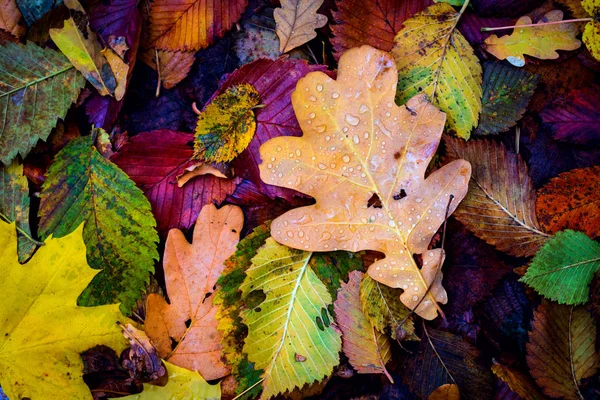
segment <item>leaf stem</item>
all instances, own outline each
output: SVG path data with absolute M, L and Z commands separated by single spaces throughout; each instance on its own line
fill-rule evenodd
M 480 28 L 481 32 L 485 32 L 503 30 L 510 29 L 528 27 L 539 27 L 549 25 L 554 25 L 567 23 L 584 22 L 588 22 L 593 20 L 593 18 L 580 18 L 578 19 L 572 19 L 568 20 L 556 21 L 542 23 L 518 25 L 507 26 L 495 27 L 486 27 Z
M 30 235 L 20 228 L 15 224 L 15 227 L 18 232 L 32 242 L 39 246 L 42 246 L 46 244 L 43 242 L 38 241 L 30 236 Z M 12 221 L 12 220 L 2 213 L 0 211 L 0 218 L 4 220 L 8 223 L 12 223 L 17 221 Z
M 256 386 L 264 381 L 264 378 L 261 378 L 260 380 L 255 383 L 251 386 L 246 389 L 241 393 L 236 396 L 233 400 L 237 400 L 238 399 Z

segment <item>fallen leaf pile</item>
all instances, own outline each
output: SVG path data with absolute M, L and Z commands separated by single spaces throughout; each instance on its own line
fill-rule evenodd
M 2 0 L 0 12 L 0 399 L 33 399 L 247 400 L 256 399 L 583 400 L 598 398 L 600 388 L 597 324 L 600 319 L 600 7 L 598 0 L 24 0 Z

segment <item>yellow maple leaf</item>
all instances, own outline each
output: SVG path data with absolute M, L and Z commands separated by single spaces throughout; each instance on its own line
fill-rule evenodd
M 260 147 L 262 162 L 260 166 L 261 177 L 264 182 L 297 190 L 315 197 L 317 204 L 292 210 L 274 220 L 271 226 L 271 236 L 281 244 L 307 251 L 349 250 L 354 252 L 368 249 L 383 252 L 386 257 L 373 263 L 368 271 L 372 278 L 386 285 L 403 289 L 402 302 L 411 309 L 417 306 L 431 284 L 431 291 L 415 311 L 423 317 L 432 320 L 437 314 L 437 302 L 446 302 L 446 294 L 441 285 L 441 249 L 427 251 L 430 240 L 443 222 L 450 197 L 454 196 L 449 211 L 453 211 L 466 193 L 471 170 L 468 161 L 456 160 L 424 178 L 425 171 L 437 148 L 445 122 L 445 114 L 429 103 L 424 94 L 415 96 L 402 107 L 393 103 L 398 76 L 394 61 L 388 54 L 368 46 L 348 50 L 340 57 L 337 81 L 321 72 L 313 72 L 300 79 L 292 96 L 293 107 L 304 136 L 273 138 Z M 381 208 L 368 207 L 368 201 L 376 194 L 381 202 Z M 423 254 L 423 265 L 420 269 L 412 254 Z
M 0 338 L 0 384 L 9 398 L 14 399 L 29 398 L 34 399 L 91 399 L 92 395 L 82 378 L 83 366 L 80 353 L 96 345 L 106 345 L 120 352 L 128 345 L 116 323 L 127 319 L 120 314 L 118 304 L 95 307 L 77 307 L 77 298 L 99 271 L 89 268 L 86 259 L 86 248 L 82 238 L 83 224 L 72 233 L 59 239 L 48 238 L 26 265 L 19 264 L 17 256 L 17 237 L 14 224 L 8 224 L 0 220 L 0 274 L 2 278 L 0 282 L 0 319 L 2 323 Z
M 520 67 L 525 65 L 525 54 L 541 59 L 557 59 L 559 55 L 556 50 L 575 50 L 581 46 L 581 42 L 576 37 L 579 31 L 576 23 L 570 23 L 547 25 L 542 25 L 538 27 L 519 27 L 523 25 L 533 24 L 530 16 L 523 16 L 516 22 L 513 34 L 503 36 L 491 35 L 484 42 L 486 50 L 501 60 L 505 59 L 515 66 Z M 538 24 L 563 20 L 563 12 L 559 10 L 552 10 L 545 14 Z

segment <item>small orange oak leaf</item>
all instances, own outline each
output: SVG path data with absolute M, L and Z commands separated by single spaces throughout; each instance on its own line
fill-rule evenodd
M 216 308 L 212 305 L 216 282 L 224 268 L 224 261 L 234 253 L 243 223 L 243 214 L 240 208 L 230 205 L 217 209 L 213 204 L 203 207 L 195 225 L 192 244 L 188 243 L 181 230 L 173 229 L 169 232 L 165 247 L 164 260 L 165 280 L 170 304 L 157 294 L 150 294 L 147 299 L 146 310 L 145 330 L 155 345 L 161 357 L 175 365 L 199 372 L 205 380 L 217 379 L 228 374 L 230 369 L 221 361 L 221 334 L 217 331 Z M 172 339 L 178 343 L 172 346 Z
M 454 196 L 449 209 L 450 214 L 466 194 L 471 168 L 467 161 L 456 160 L 434 172 L 425 180 L 425 171 L 438 146 L 445 121 L 445 114 L 429 103 L 423 94 L 415 96 L 402 106 L 396 106 L 394 99 L 398 76 L 394 61 L 388 54 L 366 45 L 346 52 L 340 57 L 337 81 L 322 72 L 313 72 L 298 81 L 292 100 L 294 110 L 304 135 L 300 137 L 284 137 L 271 139 L 260 147 L 262 162 L 260 166 L 261 178 L 266 183 L 294 189 L 314 197 L 317 204 L 292 210 L 274 220 L 271 226 L 271 236 L 286 246 L 308 251 L 346 250 L 350 251 L 373 250 L 383 252 L 386 257 L 372 264 L 367 271 L 372 278 L 386 285 L 404 290 L 400 301 L 424 318 L 433 319 L 437 316 L 438 302 L 445 303 L 447 299 L 441 281 L 442 249 L 427 250 L 431 239 L 443 222 L 450 197 Z M 368 207 L 369 200 L 376 194 L 382 208 Z M 422 268 L 417 265 L 412 254 L 422 254 Z M 420 302 L 431 284 L 427 298 Z

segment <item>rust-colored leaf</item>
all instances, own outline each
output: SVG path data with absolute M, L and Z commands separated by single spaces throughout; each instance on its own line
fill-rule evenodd
M 155 70 L 159 71 L 160 82 L 165 89 L 170 89 L 186 78 L 195 60 L 195 55 L 193 52 L 173 51 L 169 51 L 150 49 L 145 49 L 140 55 L 142 61 Z M 157 69 L 156 60 L 158 54 L 159 69 Z
M 460 400 L 460 393 L 457 384 L 444 384 L 436 389 L 436 390 L 429 395 L 428 400 Z
M 573 170 L 559 175 L 539 190 L 536 205 L 538 218 L 543 229 L 547 232 L 552 234 L 564 229 L 570 229 L 582 231 L 592 238 L 600 237 L 600 166 Z
M 350 251 L 373 250 L 383 252 L 386 257 L 372 264 L 368 271 L 372 278 L 389 286 L 403 289 L 402 302 L 424 318 L 433 319 L 437 314 L 437 302 L 446 302 L 446 294 L 441 285 L 441 249 L 427 250 L 431 239 L 444 220 L 450 196 L 454 196 L 449 212 L 453 211 L 465 195 L 470 174 L 470 164 L 463 160 L 457 160 L 438 170 L 425 179 L 425 170 L 439 143 L 445 120 L 445 115 L 428 102 L 425 95 L 419 95 L 409 100 L 405 106 L 395 106 L 394 97 L 398 76 L 393 59 L 386 53 L 367 46 L 346 51 L 340 60 L 338 79 L 334 80 L 322 72 L 314 72 L 299 80 L 291 100 L 304 137 L 277 137 L 262 145 L 260 151 L 263 162 L 259 168 L 264 182 L 298 190 L 316 198 L 316 205 L 294 209 L 274 220 L 271 229 L 272 236 L 282 244 L 307 251 L 346 250 Z M 369 201 L 376 194 L 383 208 L 368 207 Z M 416 263 L 412 254 L 423 254 L 422 269 Z M 427 291 L 427 299 L 419 302 Z
M 221 334 L 217 331 L 216 309 L 213 304 L 215 285 L 224 268 L 224 261 L 234 253 L 243 223 L 243 214 L 237 206 L 225 206 L 219 209 L 212 205 L 207 205 L 202 210 L 195 225 L 193 243 L 189 244 L 181 230 L 170 230 L 167 240 L 164 257 L 165 280 L 170 303 L 157 294 L 150 294 L 147 299 L 146 332 L 153 341 L 162 358 L 174 364 L 188 369 L 198 371 L 207 380 L 217 379 L 228 374 L 229 369 L 221 360 Z M 172 345 L 172 339 L 177 343 Z

